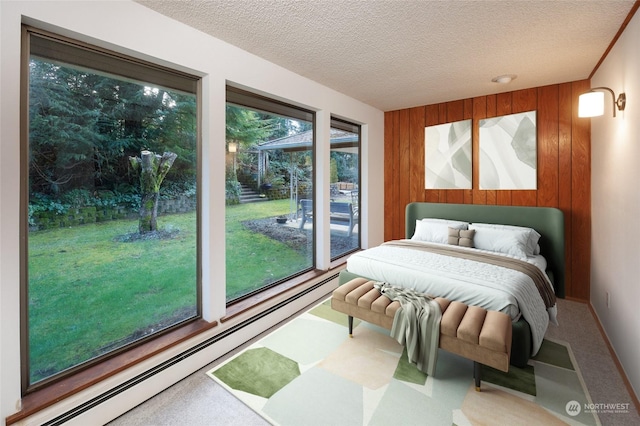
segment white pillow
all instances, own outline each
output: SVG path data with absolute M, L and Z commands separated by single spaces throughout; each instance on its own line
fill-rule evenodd
M 444 224 L 455 229 L 461 229 L 465 230 L 468 229 L 469 222 L 468 224 L 468 222 L 453 220 L 446 219 L 428 218 L 422 218 L 424 219 L 420 219 L 420 221 L 425 222 L 440 223 Z
M 502 253 L 525 259 L 527 256 L 527 242 L 530 234 L 526 231 L 509 229 L 503 229 L 488 227 L 477 227 L 474 223 L 469 226 L 469 230 L 475 230 L 474 241 L 475 248 Z
M 410 238 L 413 240 L 437 243 L 448 244 L 448 231 L 449 227 L 457 229 L 462 229 L 466 230 L 468 227 L 468 222 L 453 221 L 441 219 L 428 219 L 417 220 L 414 235 Z
M 533 228 L 509 225 L 496 224 L 482 223 L 473 223 L 472 225 L 477 228 L 488 228 L 497 229 L 518 231 L 526 233 L 527 238 L 526 243 L 526 247 L 525 251 L 528 256 L 540 254 L 540 249 L 538 243 L 541 236 L 538 232 L 533 229 Z

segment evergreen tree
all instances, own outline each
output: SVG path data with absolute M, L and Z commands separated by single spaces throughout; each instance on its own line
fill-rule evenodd
M 172 173 L 172 180 L 193 185 L 197 172 L 197 111 L 195 95 L 156 88 L 75 67 L 33 58 L 30 62 L 30 97 L 29 102 L 30 124 L 29 132 L 30 172 L 30 192 L 58 198 L 66 192 L 79 189 L 92 194 L 98 189 L 138 188 L 129 166 L 128 157 L 137 155 L 141 150 L 170 151 L 179 155 Z

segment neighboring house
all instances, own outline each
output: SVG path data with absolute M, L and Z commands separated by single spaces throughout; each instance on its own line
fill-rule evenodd
M 27 23 L 107 47 L 179 67 L 203 76 L 204 115 L 203 155 L 207 160 L 208 170 L 224 170 L 224 113 L 225 85 L 229 83 L 313 107 L 321 117 L 318 143 L 328 146 L 330 113 L 363 124 L 361 228 L 363 248 L 377 245 L 399 228 L 397 212 L 385 211 L 385 191 L 391 193 L 390 182 L 385 182 L 385 113 L 163 16 L 133 2 L 4 2 L 0 4 L 1 55 L 0 110 L 0 422 L 22 408 L 27 411 L 33 402 L 21 404 L 20 375 L 20 186 L 20 55 L 21 23 Z M 570 208 L 578 212 L 577 220 L 581 225 L 572 229 L 576 252 L 591 265 L 590 272 L 574 264 L 574 277 L 584 275 L 590 283 L 576 291 L 574 298 L 590 301 L 636 394 L 640 394 L 640 312 L 635 305 L 640 298 L 640 266 L 637 242 L 640 238 L 640 228 L 636 223 L 640 214 L 640 169 L 637 165 L 640 155 L 640 57 L 636 54 L 640 40 L 640 16 L 636 15 L 591 80 L 592 86 L 608 86 L 627 93 L 627 109 L 615 119 L 605 116 L 591 120 L 590 160 L 579 159 L 585 152 L 571 151 L 570 160 L 587 167 L 592 182 L 584 181 L 585 176 L 574 176 L 569 188 L 576 193 L 591 187 L 586 197 L 569 197 Z M 218 322 L 214 328 L 190 338 L 123 371 L 113 372 L 107 380 L 108 386 L 92 386 L 34 414 L 34 422 L 41 423 L 101 395 L 105 390 L 127 383 L 133 384 L 77 418 L 99 424 L 124 412 L 289 316 L 331 289 L 332 279 L 340 268 L 330 270 L 330 261 L 320 253 L 317 267 L 327 272 L 297 289 L 311 289 L 308 294 L 222 339 L 221 332 L 233 329 L 252 316 L 271 308 L 284 297 L 231 317 L 225 310 L 224 298 L 217 297 L 225 280 L 224 262 L 218 254 L 224 249 L 223 213 L 204 205 L 202 215 L 210 221 L 204 236 L 204 278 L 207 285 L 203 292 L 204 319 Z M 208 173 L 203 186 L 211 205 L 224 205 L 224 173 Z M 204 342 L 212 343 L 183 361 L 174 363 L 147 379 L 134 384 L 134 379 L 178 354 Z M 581 233 L 586 233 L 591 250 L 579 252 Z M 567 176 L 557 175 L 558 183 Z M 572 128 L 583 132 L 584 126 Z M 607 307 L 606 293 L 611 296 Z

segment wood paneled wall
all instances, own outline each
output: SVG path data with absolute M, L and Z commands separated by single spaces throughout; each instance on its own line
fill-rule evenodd
M 448 203 L 485 204 L 557 207 L 565 214 L 566 265 L 566 297 L 589 301 L 590 275 L 590 156 L 590 120 L 577 117 L 578 96 L 590 88 L 589 80 L 572 82 L 411 108 L 385 113 L 385 240 L 404 238 L 405 226 L 404 208 L 409 202 L 422 201 Z M 531 110 L 537 110 L 537 148 L 538 173 L 537 190 L 479 190 L 478 123 L 480 119 Z M 428 190 L 424 189 L 425 175 L 425 126 L 447 123 L 472 118 L 473 185 L 471 190 Z

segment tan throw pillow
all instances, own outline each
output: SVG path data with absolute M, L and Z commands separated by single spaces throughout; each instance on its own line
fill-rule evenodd
M 473 248 L 474 247 L 473 238 L 476 230 L 466 230 L 456 229 L 449 227 L 448 230 L 448 244 L 452 245 L 456 245 Z

